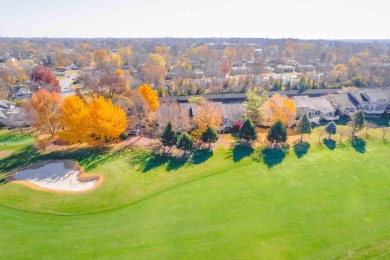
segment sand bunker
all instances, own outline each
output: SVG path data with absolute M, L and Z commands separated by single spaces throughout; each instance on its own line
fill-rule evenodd
M 25 169 L 15 172 L 12 176 L 12 180 L 17 181 L 25 181 L 33 184 L 45 189 L 60 191 L 71 191 L 75 192 L 79 191 L 83 191 L 91 189 L 95 186 L 98 180 L 98 176 L 92 176 L 87 179 L 80 179 L 80 174 L 83 170 L 73 161 L 54 161 L 52 162 L 47 162 L 39 165 L 35 165 Z

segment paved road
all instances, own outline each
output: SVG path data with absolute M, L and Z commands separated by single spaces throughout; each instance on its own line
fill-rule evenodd
M 70 87 L 72 84 L 78 73 L 76 72 L 67 72 L 65 76 L 59 80 L 59 82 L 61 89 L 61 96 L 65 96 L 72 95 L 76 92 L 72 89 L 70 89 Z

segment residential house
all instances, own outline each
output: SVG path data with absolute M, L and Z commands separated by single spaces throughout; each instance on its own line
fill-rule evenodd
M 350 93 L 346 92 L 347 93 L 342 93 L 334 94 L 328 97 L 328 99 L 331 103 L 337 110 L 340 115 L 349 117 L 354 113 L 356 112 L 359 104 L 356 100 L 356 99 L 351 96 Z
M 306 73 L 307 72 L 311 72 L 315 71 L 315 69 L 313 65 L 309 64 L 300 64 L 296 66 L 295 69 L 298 72 Z
M 367 117 L 378 117 L 386 112 L 390 104 L 390 88 L 379 88 L 370 90 L 370 89 L 350 91 L 344 93 L 334 94 L 328 98 L 337 109 L 341 115 L 350 116 L 358 110 L 363 110 Z
M 220 132 L 222 132 L 230 130 L 236 122 L 242 122 L 243 116 L 245 112 L 245 108 L 241 102 L 227 103 L 218 102 L 214 102 L 214 103 L 217 108 L 221 113 L 222 117 L 222 121 L 221 125 L 217 130 Z M 190 119 L 197 115 L 198 105 L 191 103 L 180 103 L 180 107 L 185 110 L 189 112 Z
M 318 97 L 298 96 L 294 96 L 292 99 L 294 102 L 297 109 L 297 114 L 296 116 L 298 120 L 303 114 L 307 114 L 311 122 L 319 125 L 320 120 L 324 120 L 329 121 L 334 120 L 338 120 L 340 117 L 335 115 L 336 109 L 332 106 L 331 102 L 324 97 L 325 96 Z
M 12 115 L 17 114 L 21 111 L 15 106 L 16 105 L 12 102 L 7 100 L 0 100 L 0 125 L 6 125 L 7 123 L 7 121 Z
M 363 90 L 353 91 L 349 94 L 359 103 L 358 108 L 363 110 L 367 117 L 377 117 L 384 113 L 386 109 L 390 104 L 390 88 L 386 88 L 382 89 L 368 90 Z
M 14 85 L 9 87 L 9 98 L 11 98 L 13 100 L 30 100 L 32 97 L 32 93 L 30 89 L 27 85 L 23 84 L 18 84 L 20 85 Z
M 278 65 L 274 68 L 274 72 L 277 73 L 287 73 L 292 72 L 294 71 L 294 67 L 289 65 Z

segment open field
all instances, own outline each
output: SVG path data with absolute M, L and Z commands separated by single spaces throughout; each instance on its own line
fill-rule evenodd
M 0 175 L 37 161 L 52 159 L 76 159 L 89 173 L 98 173 L 104 175 L 104 182 L 95 190 L 78 194 L 61 194 L 38 191 L 13 183 L 0 183 L 0 259 L 26 258 L 112 258 L 116 257 L 137 259 L 192 258 L 214 259 L 218 258 L 309 259 L 389 257 L 390 229 L 390 162 L 389 157 L 390 143 L 381 141 L 379 130 L 371 130 L 368 139 L 352 144 L 348 142 L 318 145 L 316 133 L 311 134 L 310 145 L 279 151 L 259 149 L 252 150 L 247 147 L 239 146 L 231 149 L 219 147 L 212 152 L 203 151 L 195 153 L 190 162 L 152 154 L 144 149 L 129 149 L 112 152 L 101 149 L 83 149 L 75 151 L 40 153 L 33 147 L 32 136 L 8 138 L 7 147 L 0 145 L 0 151 L 9 150 L 16 152 L 0 159 Z M 0 139 L 6 135 L 1 131 Z

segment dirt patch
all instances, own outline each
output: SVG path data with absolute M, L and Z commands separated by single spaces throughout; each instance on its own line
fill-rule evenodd
M 15 151 L 11 150 L 3 150 L 5 151 L 0 151 L 0 159 L 6 158 L 7 157 L 13 153 Z

